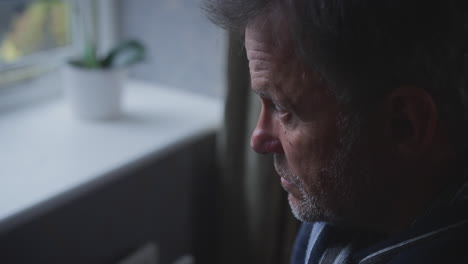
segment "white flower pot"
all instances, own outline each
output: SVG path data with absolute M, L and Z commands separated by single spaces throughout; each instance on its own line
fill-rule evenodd
M 65 89 L 65 94 L 73 112 L 78 118 L 89 120 L 106 120 L 118 118 L 121 114 L 123 84 L 126 76 L 126 71 L 123 69 L 90 69 L 82 68 L 67 64 L 63 70 L 63 77 Z

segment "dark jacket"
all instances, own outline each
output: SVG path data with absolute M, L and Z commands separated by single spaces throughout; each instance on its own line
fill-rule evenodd
M 459 188 L 447 191 L 429 212 L 415 221 L 413 225 L 406 231 L 387 237 L 376 235 L 363 234 L 363 232 L 354 232 L 353 236 L 342 236 L 349 238 L 349 243 L 340 248 L 340 252 L 335 250 L 334 256 L 339 252 L 340 257 L 323 260 L 324 253 L 331 250 L 330 241 L 346 232 L 350 233 L 350 230 L 342 230 L 325 224 L 316 240 L 311 239 L 311 231 L 321 223 L 303 223 L 298 235 L 293 250 L 291 264 L 320 264 L 324 263 L 345 264 L 351 263 L 366 264 L 417 264 L 422 263 L 426 264 L 437 263 L 468 263 L 468 183 Z M 358 243 L 359 240 L 373 241 L 370 243 Z

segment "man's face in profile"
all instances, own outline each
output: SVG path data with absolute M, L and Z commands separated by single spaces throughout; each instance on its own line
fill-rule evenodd
M 259 153 L 273 153 L 276 169 L 281 178 L 281 184 L 289 194 L 289 201 L 293 212 L 298 219 L 305 221 L 319 221 L 338 222 L 347 221 L 348 216 L 352 218 L 353 212 L 357 212 L 363 201 L 359 196 L 368 185 L 363 182 L 364 174 L 358 164 L 366 159 L 362 152 L 363 147 L 358 147 L 358 141 L 362 137 L 355 120 L 346 115 L 334 96 L 320 79 L 319 75 L 304 67 L 290 56 L 287 45 L 279 46 L 274 44 L 267 24 L 258 18 L 257 22 L 250 23 L 246 29 L 245 44 L 249 61 L 252 89 L 260 96 L 262 108 L 257 125 L 251 139 L 252 148 Z

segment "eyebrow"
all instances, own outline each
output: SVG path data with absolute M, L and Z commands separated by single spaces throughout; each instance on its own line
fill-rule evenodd
M 273 98 L 271 94 L 265 89 L 267 88 L 256 88 L 252 87 L 253 92 L 259 96 L 263 98 L 270 99 L 272 99 Z
M 295 111 L 295 108 L 291 105 L 290 101 L 286 100 L 279 100 L 279 99 L 274 97 L 267 89 L 267 88 L 262 87 L 258 88 L 254 88 L 252 87 L 253 92 L 259 96 L 259 97 L 272 101 L 276 104 L 278 104 L 285 108 L 287 108 Z

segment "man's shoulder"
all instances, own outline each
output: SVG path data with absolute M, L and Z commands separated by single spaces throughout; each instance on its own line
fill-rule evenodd
M 426 264 L 459 263 L 468 263 L 468 221 L 459 223 L 459 226 L 453 226 L 453 229 L 443 232 L 439 235 L 434 230 L 434 233 L 428 234 L 428 239 L 426 239 L 420 243 L 416 243 L 415 245 L 406 247 L 402 250 L 388 263 L 391 264 L 401 264 L 406 263 L 417 264 L 422 263 Z
M 382 247 L 374 248 L 373 252 L 367 256 L 361 259 L 356 263 L 364 264 L 373 263 L 404 264 L 409 263 L 413 264 L 422 263 L 426 264 L 447 263 L 468 263 L 468 205 L 465 201 L 461 206 L 457 206 L 454 210 L 450 210 L 440 213 L 436 216 L 429 217 L 422 223 L 409 230 L 404 236 L 396 239 L 390 239 L 391 242 Z
M 408 236 L 404 239 L 392 239 L 374 247 L 369 248 L 366 254 L 356 258 L 352 257 L 353 263 L 366 264 L 372 263 L 373 264 L 415 264 L 422 263 L 426 264 L 457 263 L 468 263 L 468 220 L 466 217 L 459 222 L 444 226 L 438 229 L 427 230 L 412 236 Z M 291 264 L 305 264 L 311 236 L 313 232 L 314 223 L 303 223 L 298 233 L 292 252 Z

